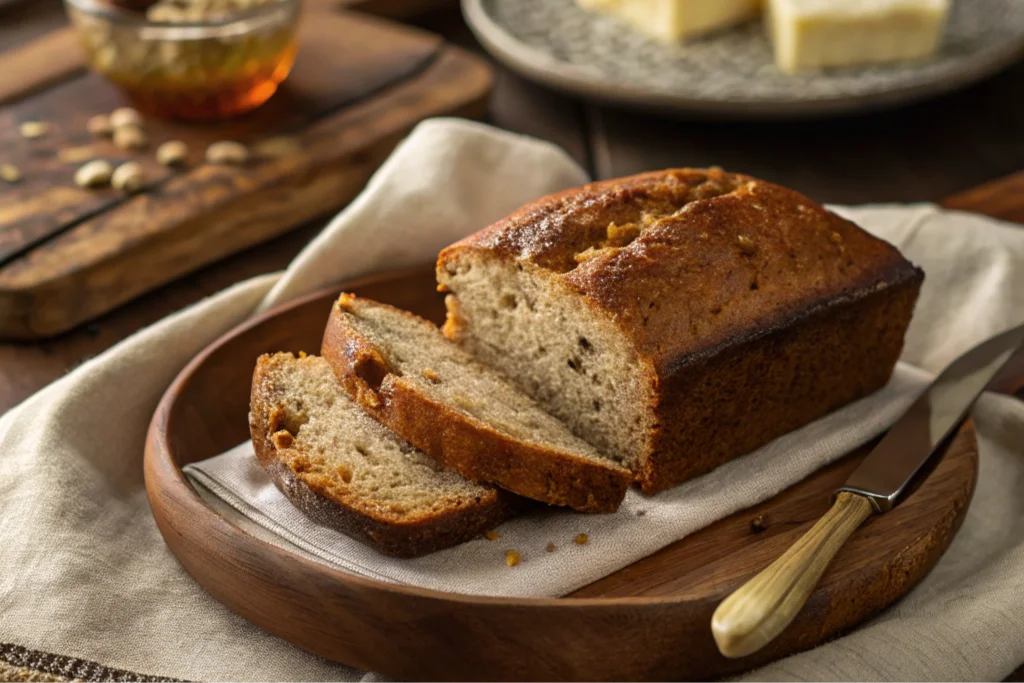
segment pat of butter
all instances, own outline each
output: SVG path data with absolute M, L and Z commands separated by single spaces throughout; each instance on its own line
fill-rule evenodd
M 950 0 L 767 0 L 768 27 L 774 47 L 776 61 L 780 69 L 787 72 L 828 67 L 837 67 L 920 59 L 934 54 L 938 47 L 949 10 Z
M 758 15 L 761 9 L 762 0 L 576 0 L 580 6 L 620 16 L 639 30 L 659 40 L 668 42 L 681 40 L 741 23 Z

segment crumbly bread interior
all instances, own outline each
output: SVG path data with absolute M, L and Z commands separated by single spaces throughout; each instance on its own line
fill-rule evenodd
M 260 391 L 261 401 L 271 412 L 271 439 L 285 465 L 313 488 L 347 506 L 396 523 L 416 520 L 477 502 L 484 496 L 492 495 L 492 489 L 472 483 L 455 472 L 449 471 L 372 419 L 344 392 L 327 361 L 317 356 L 298 357 L 280 352 L 269 358 L 265 366 Z
M 616 462 L 636 471 L 640 454 L 646 451 L 646 439 L 652 428 L 650 404 L 653 390 L 625 337 L 607 320 L 591 314 L 549 272 L 527 263 L 508 263 L 479 250 L 459 252 L 439 275 L 439 281 L 453 293 L 446 298 L 449 320 L 444 332 L 480 361 L 499 370 L 577 434 Z
M 571 433 L 564 424 L 547 413 L 506 378 L 445 338 L 432 324 L 393 308 L 354 298 L 345 314 L 351 327 L 381 352 L 391 371 L 433 400 L 447 404 L 498 431 L 521 441 L 561 449 L 579 457 L 608 463 L 608 459 L 592 446 Z

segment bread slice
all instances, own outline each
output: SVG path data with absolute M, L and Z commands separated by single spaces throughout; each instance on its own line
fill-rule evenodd
M 444 468 L 370 418 L 340 387 L 328 363 L 320 357 L 281 353 L 259 357 L 252 381 L 250 428 L 256 455 L 279 489 L 311 519 L 374 544 L 386 554 L 403 557 L 420 555 L 467 541 L 511 516 L 523 501 L 506 492 L 475 484 Z
M 441 252 L 436 273 L 449 310 L 445 333 L 484 363 L 499 370 L 577 434 L 633 470 L 647 492 L 654 492 L 703 474 L 886 384 L 899 355 L 923 276 L 898 250 L 794 191 L 722 170 L 673 169 L 600 182 L 542 198 Z
M 632 481 L 632 475 L 570 432 L 503 377 L 446 339 L 432 323 L 387 305 L 343 294 L 333 307 L 325 333 L 322 352 L 347 390 L 369 414 L 434 458 L 476 482 L 495 484 L 525 497 L 586 512 L 608 512 L 616 510 Z

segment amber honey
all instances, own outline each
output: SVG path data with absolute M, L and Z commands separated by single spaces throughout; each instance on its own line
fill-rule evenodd
M 113 73 L 108 75 L 132 100 L 139 109 L 161 117 L 195 120 L 226 118 L 242 114 L 258 107 L 271 97 L 290 72 L 296 56 L 296 44 L 292 39 L 282 49 L 262 60 L 254 60 L 243 70 L 220 73 L 215 69 L 199 78 L 136 79 L 128 75 Z
M 290 72 L 297 53 L 295 32 L 299 5 L 298 0 L 261 0 L 262 6 L 238 19 L 219 20 L 208 25 L 192 23 L 178 25 L 134 19 L 121 14 L 89 12 L 76 1 L 69 4 L 69 13 L 83 41 L 91 67 L 124 90 L 138 108 L 157 116 L 184 119 L 218 119 L 242 114 L 259 106 L 271 97 Z

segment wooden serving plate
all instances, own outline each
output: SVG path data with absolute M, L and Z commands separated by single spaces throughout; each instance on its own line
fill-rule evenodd
M 231 331 L 192 361 L 166 392 L 151 423 L 145 455 L 146 488 L 158 527 L 183 566 L 211 595 L 262 628 L 320 656 L 405 679 L 523 679 L 556 680 L 706 679 L 734 673 L 814 646 L 857 625 L 903 595 L 933 567 L 960 526 L 974 489 L 979 457 L 972 423 L 962 426 L 940 464 L 920 488 L 892 513 L 868 521 L 844 546 L 796 622 L 770 647 L 746 659 L 726 660 L 715 649 L 708 624 L 718 602 L 779 555 L 827 509 L 830 495 L 866 454 L 863 448 L 766 502 L 736 514 L 559 600 L 473 597 L 384 583 L 336 571 L 262 542 L 222 518 L 199 497 L 181 473 L 182 466 L 217 454 L 248 438 L 247 416 L 250 378 L 256 356 L 269 351 L 316 351 L 336 288 L 285 305 Z M 438 321 L 444 308 L 435 288 L 432 266 L 346 283 L 342 289 L 399 306 Z

